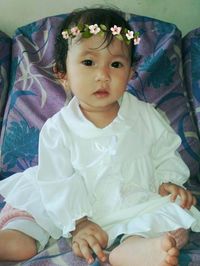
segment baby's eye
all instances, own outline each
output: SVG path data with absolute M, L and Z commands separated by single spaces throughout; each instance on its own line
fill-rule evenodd
M 84 60 L 82 62 L 83 65 L 88 66 L 92 66 L 94 64 L 92 60 L 88 59 Z
M 124 65 L 120 62 L 116 61 L 117 62 L 114 62 L 110 65 L 115 68 L 120 68 Z

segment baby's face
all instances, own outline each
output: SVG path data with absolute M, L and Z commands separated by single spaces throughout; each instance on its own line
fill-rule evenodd
M 66 77 L 69 87 L 73 93 L 79 100 L 81 106 L 98 110 L 108 107 L 114 103 L 122 96 L 126 88 L 128 80 L 131 78 L 132 72 L 130 54 L 130 47 L 123 42 L 114 37 L 110 45 L 106 47 L 106 43 L 103 44 L 104 38 L 99 36 L 93 36 L 89 38 L 83 38 L 77 41 L 73 39 L 69 45 L 69 49 L 67 59 L 67 73 Z

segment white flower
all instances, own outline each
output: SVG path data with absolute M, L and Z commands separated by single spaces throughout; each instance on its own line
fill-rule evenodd
M 141 38 L 137 37 L 135 37 L 134 40 L 134 45 L 138 45 L 140 42 Z
M 68 39 L 69 37 L 68 31 L 67 30 L 63 30 L 65 31 L 62 31 L 62 35 L 64 39 Z
M 98 26 L 97 24 L 93 24 L 95 25 L 91 25 L 89 26 L 90 32 L 90 33 L 95 34 L 95 35 L 101 31 L 101 30 Z
M 71 32 L 73 36 L 76 36 L 80 34 L 80 31 L 78 27 L 77 26 L 72 28 L 71 27 Z
M 130 40 L 134 38 L 133 34 L 134 36 L 134 32 L 129 30 L 128 31 L 126 34 L 127 39 Z
M 113 35 L 117 35 L 120 34 L 122 28 L 115 25 L 109 29 L 111 30 Z

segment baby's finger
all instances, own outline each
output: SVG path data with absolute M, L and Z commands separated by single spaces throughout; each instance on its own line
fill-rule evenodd
M 175 186 L 171 184 L 166 184 L 166 192 L 167 190 L 170 195 L 171 193 L 170 199 L 173 203 L 176 199 L 179 193 L 179 187 L 177 186 Z
M 181 200 L 181 207 L 184 208 L 188 208 L 188 206 L 191 206 L 192 200 L 192 198 L 190 192 L 184 189 L 181 189 L 179 193 Z
M 193 201 L 192 205 L 196 205 L 197 204 L 197 200 L 195 196 L 193 196 Z
M 91 250 L 88 245 L 87 241 L 83 239 L 79 239 L 79 241 L 78 242 L 74 241 L 73 240 L 73 245 L 72 245 L 74 253 L 78 256 L 81 257 L 85 258 L 89 264 L 93 262 L 94 260 L 91 253 L 92 253 Z
M 80 250 L 78 242 L 74 241 L 72 243 L 72 249 L 75 255 L 80 257 L 84 257 L 83 256 Z
M 185 208 L 190 209 L 192 205 L 196 205 L 197 202 L 195 197 L 194 197 L 190 191 L 187 191 L 187 202 Z
M 89 246 L 91 249 L 97 256 L 102 262 L 106 260 L 106 256 L 103 251 L 100 244 L 96 238 L 95 236 L 91 235 L 87 237 L 87 241 L 89 245 Z
M 188 209 L 190 209 L 193 204 L 193 198 L 194 198 L 191 192 L 189 191 L 187 191 L 187 199 L 186 206 L 184 206 Z
M 170 198 L 172 202 L 175 202 L 176 198 L 177 198 L 178 194 L 175 190 L 173 193 L 172 191 Z
M 98 242 L 101 246 L 103 248 L 105 248 L 107 246 L 108 242 L 108 236 L 106 232 L 102 230 L 101 232 L 96 232 L 95 235 L 94 235 Z

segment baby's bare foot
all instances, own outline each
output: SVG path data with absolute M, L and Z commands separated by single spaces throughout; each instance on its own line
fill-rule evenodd
M 168 234 L 166 234 L 157 238 L 153 238 L 149 239 L 136 236 L 130 237 L 126 240 L 119 246 L 112 251 L 109 258 L 111 265 L 116 266 L 174 266 L 178 266 L 178 259 L 179 251 L 176 246 L 176 242 L 174 238 Z
M 157 265 L 161 266 L 159 265 L 164 266 L 178 265 L 178 261 L 179 251 L 177 247 L 176 246 L 176 242 L 174 238 L 168 234 L 166 234 L 160 238 L 161 248 L 161 253 L 163 254 L 161 260 L 160 264 Z M 160 240 L 158 239 L 157 239 L 158 241 Z

